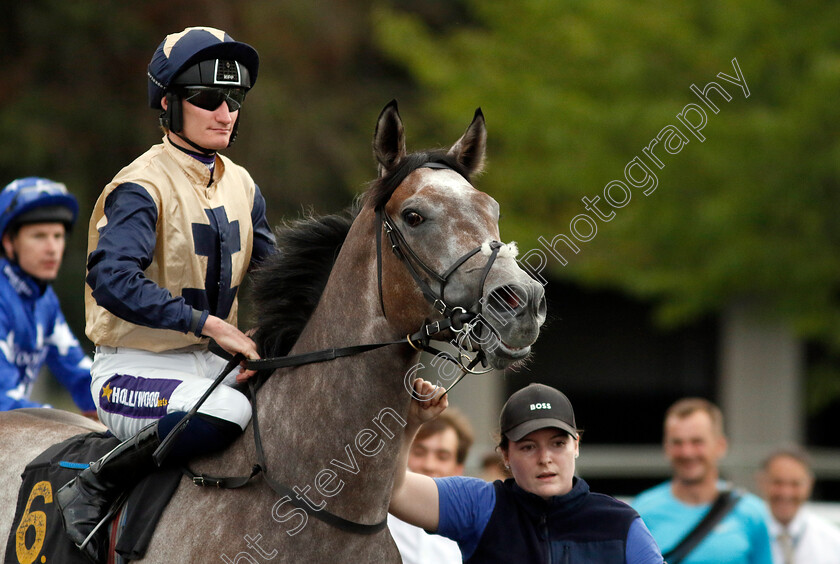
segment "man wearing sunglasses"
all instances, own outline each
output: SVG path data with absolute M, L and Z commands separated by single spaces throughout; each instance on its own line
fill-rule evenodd
M 211 339 L 229 353 L 258 359 L 255 343 L 237 328 L 237 292 L 246 273 L 274 251 L 274 237 L 266 219 L 264 197 L 246 170 L 218 153 L 234 141 L 245 96 L 256 81 L 259 63 L 257 51 L 215 28 L 191 28 L 167 36 L 153 55 L 147 71 L 150 107 L 159 110 L 164 139 L 118 173 L 99 197 L 90 220 L 85 302 L 87 336 L 96 344 L 91 387 L 101 421 L 123 442 L 55 494 L 68 535 L 92 561 L 101 561 L 104 543 L 93 530 L 119 494 L 155 468 L 152 453 L 222 371 L 227 363 L 207 349 Z M 250 404 L 243 394 L 226 384 L 215 388 L 174 443 L 167 463 L 176 463 L 223 448 L 239 436 L 251 418 Z M 247 379 L 250 371 L 232 372 L 224 383 Z

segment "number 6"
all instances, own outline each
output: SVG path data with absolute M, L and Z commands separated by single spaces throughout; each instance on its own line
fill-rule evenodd
M 46 503 L 52 503 L 52 493 L 50 481 L 40 481 L 33 488 L 28 499 L 25 510 L 16 532 L 16 552 L 19 564 L 32 564 L 42 549 L 46 533 L 46 514 L 42 511 L 30 511 L 31 504 L 36 497 L 43 497 Z M 27 548 L 25 542 L 26 532 L 30 526 L 35 528 L 35 540 L 31 548 Z

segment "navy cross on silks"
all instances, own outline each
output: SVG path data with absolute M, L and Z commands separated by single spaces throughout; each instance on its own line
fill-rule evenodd
M 204 289 L 184 288 L 181 295 L 195 308 L 209 310 L 211 314 L 224 319 L 228 316 L 239 287 L 231 287 L 232 277 L 232 255 L 241 250 L 241 244 L 238 219 L 229 223 L 224 206 L 212 209 L 204 209 L 210 224 L 192 223 L 192 231 L 196 254 L 207 257 L 207 269 Z

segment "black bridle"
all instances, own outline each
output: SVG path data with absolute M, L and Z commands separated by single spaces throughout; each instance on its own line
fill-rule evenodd
M 386 210 L 384 204 L 375 210 L 377 229 L 377 275 L 379 299 L 383 316 L 386 316 L 382 287 L 382 232 L 386 234 L 396 257 L 403 263 L 428 303 L 443 317 L 443 321 L 427 322 L 423 338 L 413 342 L 414 335 L 408 338 L 409 343 L 417 350 L 424 350 L 453 362 L 462 370 L 462 374 L 446 391 L 451 390 L 467 373 L 482 374 L 490 370 L 474 371 L 473 369 L 478 362 L 484 363 L 484 354 L 481 348 L 471 361 L 464 353 L 461 344 L 467 340 L 474 327 L 473 322 L 481 312 L 485 282 L 503 244 L 498 241 L 487 241 L 491 253 L 483 270 L 475 301 L 466 308 L 460 306 L 450 307 L 444 299 L 445 289 L 452 275 L 471 258 L 482 251 L 483 244 L 472 249 L 460 257 L 442 274 L 428 266 L 415 252 Z M 445 352 L 431 347 L 428 342 L 431 336 L 450 328 L 457 336 L 459 355 L 457 359 Z M 438 162 L 427 162 L 417 168 L 445 169 L 453 170 L 451 166 Z M 421 270 L 428 278 L 439 285 L 439 290 L 435 291 L 421 274 Z M 470 360 L 467 365 L 464 360 Z
M 449 329 L 458 335 L 459 352 L 461 343 L 468 339 L 482 308 L 481 300 L 486 279 L 503 245 L 500 241 L 489 241 L 490 255 L 484 267 L 475 302 L 466 308 L 459 306 L 450 307 L 444 300 L 446 285 L 457 269 L 482 250 L 483 245 L 470 250 L 458 259 L 441 275 L 432 269 L 416 254 L 382 205 L 375 210 L 377 225 L 377 274 L 380 305 L 385 317 L 385 309 L 382 291 L 382 232 L 386 233 L 394 253 L 406 267 L 425 298 L 443 318 L 437 321 L 426 320 L 420 330 L 399 340 L 337 348 L 280 357 L 243 361 L 247 369 L 260 371 L 311 364 L 358 354 L 386 346 L 407 343 L 418 351 L 425 351 L 455 363 L 462 371 L 461 376 L 445 390 L 446 394 L 468 373 L 482 373 L 490 370 L 474 371 L 474 367 L 485 358 L 480 347 L 477 355 L 467 365 L 462 351 L 457 359 L 450 354 L 430 346 L 431 337 Z M 194 473 L 186 467 L 182 470 L 197 486 L 213 486 L 221 488 L 236 488 L 244 486 L 260 473 L 272 490 L 297 508 L 341 530 L 358 534 L 374 534 L 386 527 L 387 517 L 378 523 L 370 524 L 357 523 L 323 510 L 315 510 L 298 498 L 290 488 L 269 476 L 260 433 L 256 400 L 258 384 L 252 378 L 248 383 L 250 395 L 256 452 L 258 460 L 249 476 L 231 477 L 215 477 Z M 240 355 L 236 355 L 199 400 L 165 438 L 153 455 L 159 466 L 173 446 L 175 437 L 182 431 L 207 397 L 244 358 Z M 428 162 L 417 168 L 452 169 L 443 163 Z M 439 285 L 439 291 L 435 292 L 417 268 Z
M 381 240 L 383 231 L 388 236 L 393 252 L 406 267 L 425 298 L 439 314 L 448 318 L 455 309 L 466 311 L 462 308 L 450 308 L 444 300 L 445 288 L 451 276 L 468 260 L 481 251 L 482 245 L 467 252 L 454 262 L 443 274 L 439 274 L 425 263 L 414 251 L 382 205 L 376 209 L 377 229 L 377 269 L 379 298 L 383 316 L 386 315 L 382 292 L 382 271 Z M 469 309 L 476 315 L 480 312 L 480 302 L 487 276 L 503 244 L 498 241 L 489 241 L 491 255 L 484 268 L 478 290 L 478 297 Z M 421 269 L 434 281 L 440 285 L 439 291 L 435 292 L 420 274 L 415 265 Z M 447 169 L 454 170 L 442 163 L 429 162 L 417 168 Z

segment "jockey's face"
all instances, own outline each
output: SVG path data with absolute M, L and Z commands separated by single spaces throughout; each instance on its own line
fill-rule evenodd
M 231 112 L 227 103 L 222 103 L 214 110 L 206 110 L 192 104 L 188 101 L 182 101 L 183 126 L 180 135 L 200 146 L 210 150 L 219 151 L 228 146 L 234 125 L 238 116 L 239 110 Z M 192 149 L 176 136 L 172 135 L 169 139 L 174 143 L 188 149 Z M 167 102 L 164 97 L 161 101 L 163 108 L 167 109 Z
M 31 276 L 46 281 L 51 281 L 56 278 L 61 265 L 65 244 L 65 226 L 61 223 L 36 223 L 22 226 L 14 237 L 7 232 L 3 237 L 2 242 L 7 256 L 15 258 L 23 270 Z

